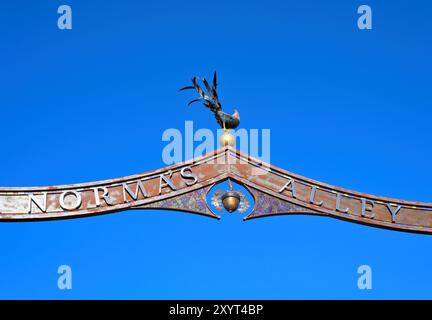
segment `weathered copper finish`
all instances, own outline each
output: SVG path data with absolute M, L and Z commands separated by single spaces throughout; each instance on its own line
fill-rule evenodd
M 251 193 L 254 199 L 254 207 L 244 220 L 275 215 L 292 214 L 322 215 L 373 226 L 411 232 L 432 233 L 432 204 L 380 197 L 348 190 L 309 179 L 261 162 L 231 147 L 227 146 L 216 151 L 199 158 L 158 170 L 122 178 L 89 183 L 47 187 L 17 188 L 0 188 L 0 221 L 29 221 L 72 218 L 90 216 L 130 209 L 164 209 L 191 212 L 215 218 L 220 218 L 211 211 L 206 200 L 207 193 L 214 184 L 230 179 L 245 186 Z

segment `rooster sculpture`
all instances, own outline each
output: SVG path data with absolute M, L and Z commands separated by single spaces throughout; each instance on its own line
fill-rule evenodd
M 232 115 L 225 113 L 222 109 L 221 103 L 219 101 L 217 90 L 217 80 L 216 73 L 215 71 L 213 78 L 212 86 L 211 87 L 205 78 L 201 79 L 206 89 L 206 92 L 198 83 L 199 78 L 195 76 L 192 79 L 192 86 L 187 86 L 183 88 L 179 89 L 179 91 L 187 90 L 192 89 L 197 91 L 199 98 L 193 100 L 188 103 L 188 106 L 196 102 L 201 102 L 205 107 L 209 108 L 211 112 L 213 112 L 218 123 L 223 129 L 234 129 L 238 127 L 240 123 L 240 116 L 237 110 L 235 109 Z

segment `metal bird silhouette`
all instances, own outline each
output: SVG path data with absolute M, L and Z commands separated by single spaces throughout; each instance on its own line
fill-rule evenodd
M 206 89 L 205 91 L 198 83 L 199 78 L 195 76 L 192 79 L 192 86 L 187 86 L 183 88 L 179 89 L 179 91 L 193 89 L 197 91 L 199 98 L 193 100 L 188 103 L 188 106 L 196 102 L 200 102 L 212 111 L 218 123 L 222 128 L 227 129 L 234 129 L 238 127 L 240 123 L 240 116 L 237 110 L 235 109 L 232 115 L 226 113 L 222 111 L 222 107 L 218 97 L 217 88 L 217 81 L 216 72 L 214 72 L 213 80 L 211 88 L 205 77 L 201 79 Z

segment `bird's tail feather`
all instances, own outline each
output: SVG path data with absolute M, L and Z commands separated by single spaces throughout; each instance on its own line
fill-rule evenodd
M 195 76 L 192 79 L 192 86 L 187 86 L 180 89 L 177 91 L 182 91 L 191 89 L 195 89 L 200 97 L 193 100 L 188 103 L 188 106 L 196 102 L 201 101 L 203 105 L 210 109 L 215 114 L 221 109 L 221 105 L 218 99 L 217 91 L 216 86 L 217 86 L 216 81 L 216 72 L 213 78 L 212 88 L 204 77 L 202 81 L 206 89 L 208 94 L 204 90 L 198 83 L 199 78 Z

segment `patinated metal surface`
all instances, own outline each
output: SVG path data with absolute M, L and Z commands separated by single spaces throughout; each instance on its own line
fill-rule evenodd
M 199 214 L 207 216 L 214 218 L 220 219 L 220 216 L 217 215 L 208 207 L 206 198 L 208 193 L 212 186 L 211 185 L 206 187 L 185 193 L 169 198 L 146 204 L 133 207 L 133 209 L 164 209 L 169 210 L 182 211 Z
M 319 212 L 281 199 L 258 190 L 251 187 L 247 188 L 253 196 L 255 203 L 254 210 L 244 218 L 245 220 L 255 218 L 275 215 L 286 214 L 290 213 L 291 214 L 299 213 L 297 214 L 319 214 Z
M 242 154 L 236 150 L 230 149 L 231 157 L 235 158 L 230 166 L 230 176 L 250 189 L 257 203 L 263 202 L 257 194 L 262 193 L 270 196 L 296 205 L 296 207 L 285 209 L 272 207 L 268 211 L 261 208 L 259 212 L 253 212 L 244 219 L 263 217 L 271 215 L 296 214 L 324 215 L 353 222 L 379 227 L 407 231 L 425 233 L 432 233 L 432 204 L 428 203 L 409 201 L 371 195 L 344 189 L 303 177 L 276 167 L 263 163 L 256 159 Z
M 73 218 L 103 214 L 130 209 L 164 209 L 191 212 L 215 218 L 220 218 L 211 209 L 206 197 L 212 186 L 229 178 L 246 187 L 250 192 L 254 200 L 253 209 L 244 219 L 290 214 L 322 215 L 378 227 L 415 232 L 432 233 L 432 204 L 380 197 L 348 190 L 312 180 L 264 163 L 227 146 L 197 159 L 154 171 L 122 178 L 81 184 L 46 187 L 20 188 L 0 188 L 0 221 L 28 221 Z

